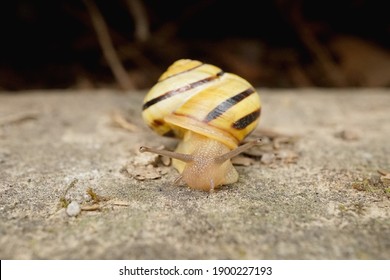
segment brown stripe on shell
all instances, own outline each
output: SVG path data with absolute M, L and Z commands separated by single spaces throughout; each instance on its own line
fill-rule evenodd
M 157 127 L 161 126 L 165 124 L 164 120 L 160 119 L 154 119 L 153 122 L 153 126 Z
M 221 71 L 216 74 L 216 75 L 208 77 L 198 81 L 189 84 L 184 86 L 167 92 L 161 95 L 146 102 L 143 106 L 143 110 L 145 110 L 151 106 L 161 101 L 176 95 L 192 89 L 214 80 L 223 75 L 224 73 L 225 72 Z
M 257 120 L 260 115 L 261 111 L 261 107 L 257 110 L 252 112 L 241 118 L 232 124 L 232 127 L 239 130 L 245 129 L 246 127 L 252 123 Z
M 168 137 L 175 137 L 176 136 L 173 130 L 171 130 L 167 131 L 167 132 L 163 134 L 163 136 Z
M 203 121 L 205 122 L 209 122 L 217 118 L 225 112 L 236 104 L 252 94 L 256 91 L 251 87 L 229 98 L 222 102 L 216 107 L 210 111 L 204 119 Z
M 195 66 L 184 71 L 176 73 L 166 77 L 162 80 L 157 81 L 159 82 L 159 83 L 168 79 L 182 74 L 185 73 L 192 71 L 204 65 L 204 63 L 202 63 L 200 64 Z

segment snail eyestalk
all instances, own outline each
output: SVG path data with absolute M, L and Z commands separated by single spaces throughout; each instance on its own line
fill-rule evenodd
M 231 151 L 220 156 L 215 158 L 215 162 L 218 163 L 222 163 L 243 152 L 251 148 L 256 145 L 259 145 L 262 141 L 262 139 L 260 138 L 253 141 L 247 143 L 241 146 L 240 146 L 234 150 Z
M 143 146 L 141 146 L 139 150 L 141 153 L 146 152 L 154 153 L 160 155 L 165 156 L 179 160 L 185 162 L 191 162 L 193 161 L 193 157 L 191 155 L 174 152 L 169 151 L 165 150 L 159 150 L 154 148 Z

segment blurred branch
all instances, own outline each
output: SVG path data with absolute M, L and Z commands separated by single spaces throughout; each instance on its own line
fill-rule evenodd
M 188 5 L 178 16 L 178 18 L 167 22 L 163 25 L 152 35 L 155 40 L 155 38 L 163 42 L 166 42 L 170 40 L 175 37 L 180 27 L 185 23 L 191 20 L 196 16 L 197 16 L 199 12 L 204 11 L 208 7 L 212 5 L 216 0 L 201 0 L 197 1 L 191 5 Z
M 332 86 L 336 86 L 340 87 L 347 86 L 348 83 L 344 75 L 338 66 L 334 62 L 332 56 L 329 52 L 327 48 L 322 46 L 313 33 L 310 27 L 310 24 L 305 21 L 302 15 L 302 1 L 294 1 L 279 0 L 277 3 L 281 11 L 287 19 L 289 19 L 298 35 L 303 43 L 309 51 L 315 58 L 321 71 L 325 76 L 327 80 Z
M 95 3 L 94 0 L 83 0 L 86 7 L 91 18 L 93 26 L 97 35 L 98 40 L 103 52 L 104 56 L 116 79 L 122 89 L 127 90 L 135 88 L 126 71 L 122 65 L 113 45 L 111 38 L 109 34 L 108 29 L 103 17 Z
M 307 23 L 305 23 L 301 14 L 301 7 L 298 5 L 294 5 L 292 13 L 292 21 L 301 39 L 306 46 L 312 53 L 316 58 L 319 64 L 327 78 L 333 85 L 340 87 L 346 86 L 347 82 L 343 74 L 340 70 L 338 66 L 334 63 L 331 55 L 327 49 L 321 45 L 309 28 Z
M 142 1 L 138 0 L 126 0 L 126 3 L 129 9 L 130 14 L 132 15 L 135 23 L 135 37 L 138 42 L 144 42 L 148 40 L 150 36 L 149 24 L 146 12 L 143 4 Z

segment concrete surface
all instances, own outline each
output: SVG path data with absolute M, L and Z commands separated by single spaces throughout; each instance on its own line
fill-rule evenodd
M 140 181 L 130 174 L 138 167 L 130 165 L 140 145 L 175 147 L 173 140 L 155 136 L 140 120 L 141 94 L 123 94 L 109 90 L 82 92 L 64 91 L 8 93 L 0 94 L 0 259 L 390 259 L 390 192 L 388 180 L 376 170 L 390 170 L 390 91 L 378 89 L 362 90 L 330 90 L 276 91 L 260 89 L 263 105 L 261 128 L 299 136 L 291 149 L 298 155 L 296 163 L 277 162 L 273 164 L 262 164 L 258 159 L 252 166 L 238 166 L 239 182 L 213 193 L 205 193 L 171 185 L 177 173 L 170 167 L 159 166 L 162 175 L 160 179 Z M 138 130 L 134 132 L 113 126 L 111 114 L 115 111 L 131 119 Z M 84 210 L 75 217 L 68 217 L 64 207 L 72 201 L 77 201 Z

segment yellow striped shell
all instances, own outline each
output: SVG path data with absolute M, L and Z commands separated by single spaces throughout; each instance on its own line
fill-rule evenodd
M 149 91 L 144 100 L 142 116 L 148 126 L 160 135 L 184 138 L 175 151 L 185 154 L 192 154 L 203 149 L 190 142 L 203 142 L 207 138 L 210 146 L 215 142 L 223 148 L 218 148 L 214 157 L 235 149 L 238 145 L 257 125 L 261 111 L 260 98 L 252 86 L 245 80 L 233 74 L 223 72 L 220 68 L 194 60 L 184 59 L 175 62 L 159 79 L 157 84 Z M 182 173 L 188 164 L 180 160 L 174 162 L 174 166 Z M 210 188 L 238 180 L 234 178 L 224 182 L 226 178 L 219 182 L 209 182 Z M 194 188 L 207 189 L 207 186 L 203 186 Z

